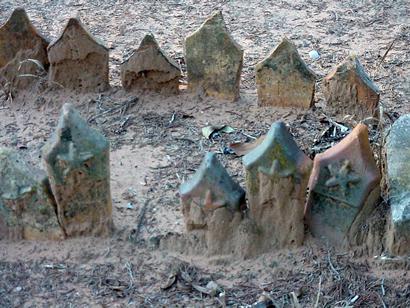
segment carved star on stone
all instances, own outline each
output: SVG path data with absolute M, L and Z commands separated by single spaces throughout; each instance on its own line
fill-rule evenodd
M 296 179 L 300 178 L 300 176 L 298 176 L 297 172 L 288 168 L 281 168 L 279 161 L 277 159 L 272 162 L 272 164 L 270 168 L 262 167 L 261 165 L 258 169 L 258 171 L 269 177 L 278 176 L 282 178 L 291 176 Z
M 224 206 L 225 206 L 226 203 L 222 200 L 214 200 L 213 196 L 212 198 L 212 194 L 211 190 L 208 190 L 205 196 L 204 211 L 212 211 Z
M 358 175 L 354 174 L 354 172 L 351 167 L 351 164 L 349 160 L 344 160 L 340 167 L 335 164 L 331 164 L 327 166 L 331 177 L 325 182 L 325 187 L 339 187 L 344 196 L 346 196 L 347 192 L 352 184 L 357 184 L 362 179 Z

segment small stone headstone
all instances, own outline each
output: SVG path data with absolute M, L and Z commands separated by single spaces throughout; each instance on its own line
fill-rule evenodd
M 314 94 L 315 90 L 316 76 L 314 72 L 310 70 L 300 56 L 295 45 L 285 37 L 280 44 L 274 49 L 271 55 L 256 65 L 256 82 L 258 95 L 259 105 L 264 106 L 298 107 L 307 109 L 313 105 Z
M 322 238 L 335 246 L 351 245 L 358 230 L 377 204 L 380 197 L 380 174 L 373 156 L 368 137 L 368 131 L 366 125 L 360 124 L 340 142 L 331 148 L 315 157 L 311 177 L 309 183 L 309 197 L 306 209 L 306 216 L 310 230 L 314 237 Z
M 48 68 L 49 62 L 47 56 L 47 47 L 49 43 L 35 28 L 32 24 L 24 9 L 16 8 L 10 17 L 4 25 L 0 27 L 0 77 L 2 85 L 8 83 L 13 88 L 21 89 L 27 87 L 33 82 L 37 82 L 37 78 L 42 76 Z
M 160 48 L 153 35 L 149 34 L 144 37 L 144 38 L 139 47 L 121 66 L 121 78 L 123 87 L 127 90 L 131 90 L 135 89 L 142 90 L 148 90 L 165 93 L 178 93 L 179 81 L 181 77 L 181 72 L 177 63 L 166 55 Z
M 232 38 L 227 29 L 221 12 L 217 12 L 204 22 L 204 24 L 196 31 L 186 38 L 185 47 L 185 56 L 187 68 L 188 82 L 188 88 L 192 91 L 202 92 L 209 96 L 219 99 L 231 101 L 236 101 L 239 97 L 239 90 L 240 78 L 243 61 L 243 50 Z
M 81 92 L 97 92 L 107 90 L 109 86 L 109 66 L 108 68 L 109 53 L 108 49 L 98 40 L 93 37 L 84 27 L 78 18 L 71 18 L 60 36 L 48 46 L 48 51 L 50 66 L 50 71 L 49 78 L 51 85 L 57 85 L 66 89 L 77 90 Z
M 251 217 L 255 222 L 261 232 L 260 242 L 267 247 L 263 250 L 301 245 L 304 237 L 304 224 L 303 220 L 304 214 L 305 195 L 310 173 L 312 162 L 299 148 L 283 122 L 275 122 L 272 126 L 264 140 L 259 146 L 243 157 L 243 162 L 246 173 L 246 184 Z
M 64 234 L 58 222 L 55 207 L 55 201 L 49 192 L 47 182 L 43 177 L 31 169 L 25 161 L 21 159 L 17 152 L 13 150 L 0 147 L 0 239 L 9 239 L 16 240 L 20 239 L 35 240 L 55 240 L 64 239 Z
M 43 149 L 43 156 L 51 186 L 52 191 L 56 199 L 58 216 L 60 223 L 68 236 L 89 235 L 106 235 L 110 233 L 113 227 L 112 218 L 112 204 L 110 186 L 109 143 L 105 137 L 95 130 L 89 127 L 72 105 L 64 104 L 55 134 Z
M 388 231 L 388 245 L 391 253 L 401 255 L 410 253 L 410 167 L 409 163 L 410 157 L 410 115 L 407 114 L 400 117 L 393 125 L 389 133 L 386 144 L 387 164 L 387 171 L 390 206 L 391 210 L 390 227 Z
M 333 69 L 323 80 L 323 92 L 328 106 L 338 113 L 353 115 L 357 115 L 359 118 L 363 118 L 374 115 L 379 105 L 379 90 L 367 74 L 356 56 L 350 56 L 343 62 Z

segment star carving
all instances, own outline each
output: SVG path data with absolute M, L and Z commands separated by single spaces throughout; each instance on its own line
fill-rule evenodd
M 276 175 L 283 178 L 286 177 L 292 176 L 296 179 L 299 178 L 298 174 L 294 170 L 283 168 L 280 167 L 280 163 L 276 158 L 272 163 L 271 167 L 270 168 L 262 167 L 263 166 L 258 167 L 258 171 L 269 177 L 272 177 Z
M 356 175 L 352 169 L 351 164 L 349 160 L 344 160 L 340 166 L 336 164 L 331 164 L 327 166 L 330 174 L 330 178 L 325 182 L 325 186 L 330 188 L 334 187 L 338 187 L 345 197 L 352 184 L 353 185 L 359 183 L 361 179 L 360 176 Z
M 212 211 L 224 206 L 225 206 L 225 202 L 222 200 L 214 200 L 213 196 L 212 198 L 212 194 L 211 190 L 207 190 L 205 197 L 204 208 L 205 211 Z

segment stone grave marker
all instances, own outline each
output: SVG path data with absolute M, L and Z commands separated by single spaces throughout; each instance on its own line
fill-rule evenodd
M 311 160 L 300 150 L 283 122 L 275 122 L 261 144 L 242 158 L 246 173 L 246 184 L 251 217 L 257 225 L 263 239 L 259 241 L 266 247 L 261 250 L 268 250 L 272 248 L 279 248 L 302 245 L 304 235 L 304 224 L 303 220 L 304 214 L 305 195 L 312 164 Z
M 306 209 L 306 217 L 310 230 L 314 237 L 321 238 L 335 246 L 351 245 L 358 230 L 377 204 L 380 196 L 380 174 L 373 156 L 368 137 L 368 131 L 366 125 L 358 124 L 350 134 L 337 144 L 323 153 L 315 156 L 312 173 L 309 183 L 309 197 Z
M 178 93 L 179 87 L 179 80 L 181 77 L 181 72 L 178 64 L 164 53 L 159 46 L 153 35 L 147 34 L 136 51 L 121 65 L 121 79 L 123 87 L 127 90 L 131 90 L 135 89 L 142 90 L 148 90 L 165 93 Z
M 108 65 L 109 55 L 108 49 L 98 40 L 91 35 L 77 18 L 71 18 L 60 36 L 48 46 L 48 53 L 50 64 L 50 69 L 49 80 L 51 85 L 57 85 L 66 89 L 75 90 L 82 92 L 98 92 L 107 90 L 109 87 L 109 69 Z
M 64 104 L 55 134 L 43 148 L 43 159 L 45 163 L 50 181 L 52 191 L 56 199 L 58 216 L 60 223 L 68 236 L 89 235 L 99 236 L 109 234 L 113 228 L 112 217 L 112 204 L 110 186 L 109 143 L 103 135 L 88 126 L 71 104 Z
M 185 58 L 187 67 L 188 83 L 188 89 L 194 92 L 200 92 L 212 97 L 223 100 L 234 101 L 239 98 L 239 90 L 240 78 L 243 61 L 243 50 L 232 38 L 227 29 L 221 12 L 217 12 L 204 22 L 202 26 L 192 34 L 186 38 L 185 47 Z
M 300 56 L 295 45 L 285 37 L 268 57 L 260 62 L 256 66 L 256 82 L 258 95 L 259 105 L 264 106 L 296 107 L 308 109 L 313 106 L 313 102 L 315 90 L 315 85 L 317 77 L 315 73 L 309 69 Z

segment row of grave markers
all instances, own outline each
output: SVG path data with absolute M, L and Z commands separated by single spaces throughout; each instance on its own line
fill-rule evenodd
M 366 240 L 363 236 L 363 230 L 370 229 L 370 217 L 381 203 L 380 174 L 369 143 L 367 126 L 359 124 L 339 143 L 314 158 L 313 162 L 300 150 L 283 122 L 275 122 L 262 143 L 242 158 L 246 176 L 246 193 L 248 201 L 249 213 L 243 216 L 243 211 L 246 207 L 244 190 L 232 179 L 213 153 L 206 154 L 202 164 L 192 178 L 181 185 L 180 192 L 182 207 L 187 230 L 197 238 L 203 238 L 211 254 L 245 254 L 250 256 L 281 248 L 300 246 L 304 242 L 305 222 L 311 234 L 331 245 L 344 249 L 367 246 Z M 388 179 L 390 191 L 390 206 L 385 233 L 378 246 L 395 255 L 410 254 L 410 168 L 408 161 L 410 150 L 410 114 L 401 118 L 394 124 L 387 141 L 387 157 Z M 365 247 L 369 254 L 373 248 Z
M 109 89 L 109 50 L 97 39 L 90 34 L 77 18 L 71 18 L 58 38 L 50 43 L 34 28 L 23 9 L 16 9 L 8 20 L 0 29 L 0 42 L 8 42 L 0 46 L 0 75 L 4 78 L 3 83 L 8 83 L 18 88 L 26 87 L 32 77 L 38 73 L 39 65 L 46 72 L 49 67 L 48 77 L 49 83 L 68 89 L 84 91 L 103 91 Z M 200 28 L 186 38 L 185 45 L 185 62 L 187 67 L 188 89 L 193 92 L 200 92 L 218 99 L 233 101 L 239 98 L 239 90 L 244 50 L 233 39 L 227 29 L 221 12 L 217 12 L 205 21 Z M 260 105 L 309 108 L 313 105 L 317 76 L 302 60 L 295 45 L 285 37 L 268 57 L 257 64 L 255 69 L 257 90 Z M 182 74 L 179 65 L 162 51 L 152 35 L 147 34 L 138 48 L 121 66 L 121 79 L 123 87 L 127 90 L 150 90 L 168 93 L 178 93 Z M 357 57 L 351 56 L 333 70 L 323 81 L 324 91 L 328 104 L 339 109 L 348 109 L 351 114 L 373 114 L 378 105 L 379 91 L 365 72 Z

